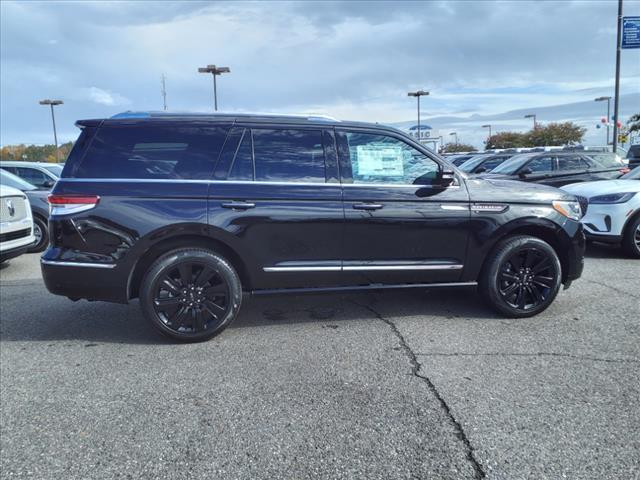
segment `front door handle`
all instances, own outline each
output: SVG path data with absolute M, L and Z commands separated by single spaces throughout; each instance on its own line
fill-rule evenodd
M 225 208 L 239 210 L 245 210 L 253 208 L 255 208 L 255 203 L 247 202 L 243 202 L 231 201 L 233 202 L 228 202 L 222 203 L 222 207 Z
M 383 204 L 365 203 L 357 203 L 352 205 L 353 209 L 360 210 L 365 210 L 369 211 L 378 210 L 383 208 Z

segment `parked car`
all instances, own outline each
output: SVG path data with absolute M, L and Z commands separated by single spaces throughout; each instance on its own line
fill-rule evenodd
M 18 177 L 0 168 L 0 183 L 17 189 L 23 192 L 29 200 L 32 214 L 35 242 L 28 250 L 29 254 L 43 251 L 49 242 L 48 225 L 49 208 L 48 197 L 50 190 L 43 190 L 39 189 Z
M 63 166 L 58 164 L 43 162 L 9 161 L 1 161 L 0 168 L 1 168 L 17 176 L 38 188 L 49 189 L 53 186 L 62 173 Z
M 616 180 L 577 183 L 564 186 L 563 189 L 573 194 L 588 198 L 589 205 L 586 214 L 581 220 L 584 226 L 587 238 L 595 241 L 620 244 L 626 253 L 640 259 L 640 169 L 635 169 Z
M 584 242 L 579 204 L 574 196 L 554 188 L 509 181 L 470 179 L 399 130 L 375 124 L 343 122 L 324 117 L 204 114 L 129 113 L 102 120 L 78 121 L 82 131 L 51 194 L 51 242 L 41 259 L 43 276 L 49 292 L 70 297 L 126 303 L 137 297 L 146 316 L 159 331 L 183 342 L 207 339 L 224 329 L 239 313 L 243 291 L 254 293 L 334 291 L 410 287 L 478 286 L 484 299 L 499 312 L 510 317 L 528 317 L 543 311 L 554 299 L 562 283 L 566 287 L 582 273 Z
M 472 153 L 455 155 L 449 155 L 444 158 L 450 163 L 456 166 L 460 166 L 461 165 L 468 160 L 477 156 L 482 153 L 476 152 Z
M 0 185 L 0 263 L 3 263 L 24 253 L 31 247 L 35 240 L 33 233 L 33 225 L 31 212 L 29 201 L 21 191 L 6 185 L 2 182 Z
M 459 165 L 460 170 L 472 174 L 477 174 L 491 171 L 504 162 L 515 155 L 515 153 L 508 153 L 504 154 L 486 154 L 474 156 L 463 163 Z
M 557 151 L 553 152 L 527 153 L 516 155 L 495 168 L 490 173 L 480 174 L 486 179 L 510 179 L 543 184 L 558 187 L 572 183 L 587 181 L 614 179 L 629 171 L 628 166 L 616 154 L 604 152 L 589 153 L 585 152 L 568 152 Z
M 626 158 L 628 161 L 629 168 L 634 169 L 640 165 L 640 144 L 635 144 L 630 146 L 627 152 Z

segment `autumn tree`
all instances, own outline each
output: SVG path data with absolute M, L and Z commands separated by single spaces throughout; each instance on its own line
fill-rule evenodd
M 442 149 L 442 153 L 468 152 L 474 152 L 478 150 L 472 145 L 462 143 L 446 143 Z
M 486 141 L 486 149 L 504 149 L 522 147 L 528 146 L 527 141 L 526 134 L 515 132 L 501 132 L 493 135 Z
M 572 122 L 564 122 L 562 123 L 551 123 L 540 126 L 526 133 L 526 146 L 532 147 L 545 146 L 555 146 L 579 144 L 586 133 L 586 128 L 580 126 Z

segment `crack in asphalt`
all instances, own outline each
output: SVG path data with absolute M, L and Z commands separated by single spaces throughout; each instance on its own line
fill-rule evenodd
M 600 282 L 589 279 L 582 279 L 582 278 L 578 280 L 580 281 L 584 281 L 588 283 L 592 283 L 601 286 L 605 287 L 622 294 L 633 297 L 634 298 L 640 298 L 640 296 L 636 295 L 633 294 L 619 288 Z
M 421 367 L 416 355 L 408 344 L 403 335 L 399 330 L 394 322 L 386 318 L 372 307 L 369 305 L 359 303 L 355 301 L 350 301 L 354 304 L 369 311 L 378 319 L 388 325 L 398 340 L 401 347 L 408 358 L 412 371 L 412 375 L 422 380 L 439 402 L 441 407 L 456 431 L 456 436 L 461 440 L 465 447 L 468 459 L 473 468 L 476 479 L 482 479 L 486 478 L 486 474 L 474 454 L 474 449 L 469 440 L 461 424 L 455 417 L 449 406 L 437 389 L 435 385 L 430 378 L 420 373 Z
M 507 357 L 511 356 L 516 357 L 539 357 L 544 356 L 570 358 L 577 360 L 582 360 L 612 363 L 640 363 L 640 360 L 634 359 L 622 359 L 602 358 L 596 357 L 575 355 L 566 353 L 546 352 L 523 353 L 495 352 L 485 353 L 487 352 L 471 353 L 461 352 L 445 353 L 434 352 L 430 353 L 416 353 L 416 356 L 440 356 L 444 357 L 467 356 L 471 357 L 480 356 L 502 356 Z

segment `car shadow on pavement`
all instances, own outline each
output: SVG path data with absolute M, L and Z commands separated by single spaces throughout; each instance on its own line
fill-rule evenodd
M 473 288 L 458 289 L 417 289 L 341 294 L 325 294 L 246 296 L 239 316 L 229 328 L 233 329 L 249 327 L 316 322 L 375 320 L 380 315 L 396 318 L 415 316 L 441 317 L 442 319 L 467 318 L 471 321 L 502 318 L 486 308 Z M 136 301 L 129 305 L 82 301 L 74 302 L 64 298 L 49 295 L 42 284 L 36 283 L 37 287 L 22 298 L 19 289 L 24 289 L 24 285 L 3 285 L 7 289 L 2 296 L 3 313 L 0 317 L 0 341 L 5 342 L 81 341 L 91 345 L 97 343 L 148 344 L 171 344 L 175 342 L 162 336 L 144 319 Z
M 602 243 L 588 243 L 585 254 L 586 259 L 591 258 L 612 258 L 625 259 L 634 260 L 627 255 L 625 253 L 619 245 L 615 245 Z

